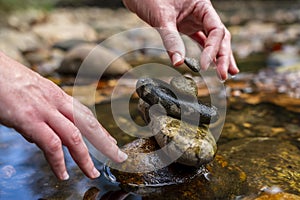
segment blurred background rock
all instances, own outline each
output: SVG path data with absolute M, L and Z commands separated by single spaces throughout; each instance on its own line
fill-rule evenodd
M 132 13 L 125 9 L 121 0 L 8 0 L 0 0 L 0 49 L 10 56 L 29 67 L 46 76 L 55 74 L 56 70 L 65 74 L 75 75 L 74 70 L 79 68 L 73 64 L 79 65 L 83 55 L 81 50 L 68 62 L 63 62 L 71 50 L 80 44 L 96 45 L 115 34 L 131 29 L 149 26 Z M 299 83 L 300 53 L 300 0 L 288 0 L 284 1 L 274 0 L 254 0 L 250 1 L 240 0 L 213 0 L 212 2 L 221 18 L 228 28 L 232 35 L 232 49 L 241 72 L 248 73 L 256 73 L 255 80 L 251 79 L 249 84 L 258 87 L 253 89 L 246 88 L 246 92 L 264 88 L 286 94 L 294 98 L 300 99 Z M 150 50 L 132 51 L 135 47 L 151 44 L 159 45 L 160 41 L 156 36 L 149 33 L 144 34 L 136 30 L 133 34 L 123 34 L 122 42 L 112 40 L 104 47 L 113 54 L 125 51 L 131 53 L 122 57 L 125 69 L 144 63 L 155 62 L 170 64 L 165 52 L 155 52 Z M 245 88 L 233 94 L 239 95 Z M 109 75 L 119 74 L 113 70 Z M 99 55 L 99 59 L 105 59 L 103 56 Z M 195 49 L 187 49 L 193 53 Z M 64 70 L 59 70 L 62 66 Z

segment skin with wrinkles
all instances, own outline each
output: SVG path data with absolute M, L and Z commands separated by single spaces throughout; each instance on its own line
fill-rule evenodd
M 89 140 L 96 144 L 96 147 L 115 162 L 120 162 L 126 159 L 117 146 L 116 142 L 100 124 L 89 109 L 68 95 L 52 82 L 42 77 L 21 64 L 14 61 L 0 52 L 0 114 L 0 123 L 16 129 L 25 138 L 29 141 L 37 144 L 38 147 L 43 150 L 45 156 L 55 174 L 59 179 L 66 180 L 69 176 L 66 169 L 62 145 L 66 146 L 74 160 L 85 174 L 91 178 L 97 178 L 100 174 L 95 167 L 91 159 L 87 148 L 82 138 L 82 134 Z
M 228 78 L 228 73 L 234 75 L 239 72 L 231 49 L 231 36 L 229 32 L 221 21 L 218 15 L 209 0 L 183 0 L 179 1 L 175 0 L 152 0 L 140 2 L 139 0 L 123 0 L 124 4 L 133 12 L 137 14 L 142 19 L 154 27 L 157 27 L 166 48 L 174 66 L 179 66 L 184 62 L 185 52 L 185 46 L 180 36 L 179 32 L 188 35 L 204 48 L 200 56 L 201 67 L 204 71 L 211 65 L 216 65 L 218 74 L 221 79 L 224 80 Z

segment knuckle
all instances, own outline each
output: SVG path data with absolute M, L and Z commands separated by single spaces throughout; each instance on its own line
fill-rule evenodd
M 35 107 L 31 106 L 26 106 L 25 108 L 21 108 L 23 109 L 21 113 L 22 113 L 23 117 L 25 117 L 25 119 L 32 119 L 36 118 L 36 117 L 38 113 L 37 109 Z
M 99 123 L 97 119 L 95 117 L 92 111 L 88 108 L 84 106 L 83 109 L 83 113 L 85 114 L 86 118 L 86 120 L 87 124 L 86 124 L 89 130 L 93 130 L 93 131 L 97 129 L 98 127 L 99 129 Z
M 51 142 L 48 143 L 47 150 L 46 148 L 47 153 L 52 154 L 54 154 L 62 149 L 62 143 L 60 139 L 56 136 L 52 136 L 49 141 Z
M 213 8 L 210 2 L 206 1 L 198 1 L 195 6 L 196 8 L 193 13 L 195 18 L 199 21 L 201 21 L 202 22 L 207 14 L 212 12 Z
M 94 116 L 93 112 L 87 107 L 85 106 L 84 105 L 82 109 L 85 114 L 89 116 Z
M 231 40 L 231 34 L 228 29 L 224 28 L 224 32 L 225 36 L 224 37 L 229 40 Z
M 226 31 L 225 33 L 225 27 L 223 26 L 218 26 L 220 27 L 216 27 L 215 31 L 222 37 L 220 38 L 224 38 L 225 36 Z
M 52 99 L 50 100 L 53 100 L 59 103 L 59 102 L 63 102 L 60 100 L 65 99 L 66 96 L 64 91 L 62 90 L 57 86 L 53 83 L 51 83 L 50 85 L 49 83 L 48 97 Z
M 86 119 L 88 119 L 88 125 L 89 129 L 93 130 L 97 129 L 99 124 L 98 125 L 98 121 L 92 116 L 90 116 Z
M 72 133 L 71 137 L 73 146 L 74 145 L 78 145 L 82 143 L 82 138 L 81 134 L 79 130 L 76 130 Z
M 22 108 L 21 110 L 17 111 L 18 115 L 13 118 L 15 122 L 16 125 L 17 123 L 19 128 L 20 127 L 23 131 L 23 129 L 25 130 L 27 129 L 29 124 L 33 124 L 38 122 L 43 118 L 40 116 L 40 112 L 36 109 L 38 108 L 29 105 L 27 106 Z

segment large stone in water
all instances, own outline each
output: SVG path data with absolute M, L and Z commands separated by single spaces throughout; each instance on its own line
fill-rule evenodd
M 124 162 L 120 164 L 109 162 L 106 166 L 111 167 L 109 172 L 108 167 L 105 175 L 111 176 L 110 170 L 116 178 L 115 179 L 123 185 L 134 187 L 155 186 L 160 186 L 176 184 L 187 182 L 199 174 L 202 174 L 207 171 L 203 168 L 196 168 L 173 163 L 164 167 L 159 166 L 165 162 L 169 162 L 169 159 L 162 151 L 158 152 L 160 148 L 157 144 L 153 137 L 148 139 L 138 139 L 122 147 L 122 151 L 128 154 L 128 159 Z M 131 173 L 137 170 L 141 172 Z
M 196 168 L 174 163 L 166 167 L 149 172 L 133 173 L 126 172 L 126 170 L 139 168 L 141 169 L 146 168 L 150 165 L 155 166 L 165 157 L 153 156 L 146 159 L 142 153 L 148 153 L 156 151 L 160 148 L 154 139 L 150 138 L 151 139 L 138 139 L 124 146 L 122 150 L 128 154 L 129 158 L 124 163 L 118 164 L 122 166 L 122 170 L 118 170 L 111 168 L 106 168 L 105 175 L 119 182 L 122 189 L 127 192 L 133 192 L 141 195 L 147 199 L 183 199 L 187 197 L 192 200 L 201 199 L 232 199 L 247 190 L 245 186 L 246 176 L 244 172 L 238 167 L 234 166 L 222 157 L 217 155 L 215 159 L 209 164 L 206 167 Z M 108 163 L 108 166 L 113 166 L 116 164 Z

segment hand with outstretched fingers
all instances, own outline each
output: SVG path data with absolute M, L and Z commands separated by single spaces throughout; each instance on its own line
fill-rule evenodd
M 99 171 L 95 168 L 83 139 L 82 134 L 90 141 L 93 141 L 93 144 L 97 144 L 96 148 L 109 158 L 116 162 L 123 162 L 127 157 L 117 146 L 116 142 L 100 124 L 89 109 L 67 94 L 52 82 L 44 78 L 35 72 L 8 57 L 0 52 L 0 123 L 15 129 L 25 138 L 29 141 L 35 143 L 43 152 L 55 175 L 62 180 L 67 180 L 69 177 L 64 160 L 63 145 L 67 147 L 73 159 L 85 174 L 90 178 L 96 178 L 100 175 Z M 76 110 L 76 124 L 74 118 Z
M 232 76 L 239 72 L 231 48 L 231 35 L 230 33 L 221 21 L 220 18 L 209 0 L 150 0 L 146 1 L 134 0 L 123 0 L 123 1 L 127 8 L 138 15 L 142 19 L 153 27 L 158 28 L 160 34 L 166 49 L 174 66 L 179 66 L 184 62 L 185 52 L 185 46 L 179 32 L 188 35 L 204 48 L 200 57 L 201 69 L 206 70 L 209 66 L 216 65 L 218 74 L 221 80 L 226 80 L 229 72 Z

